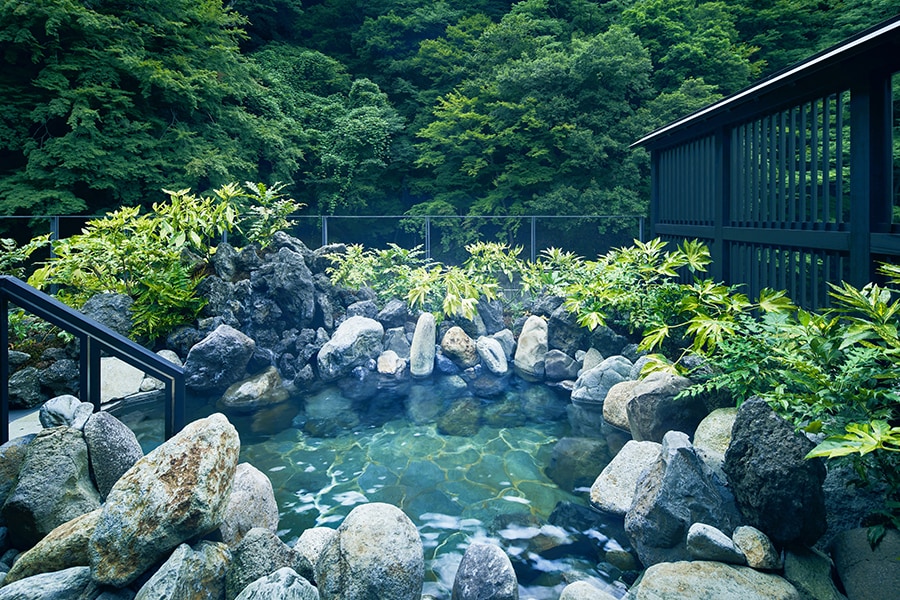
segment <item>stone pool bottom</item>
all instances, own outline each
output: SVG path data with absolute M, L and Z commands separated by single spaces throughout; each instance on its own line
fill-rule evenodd
M 628 545 L 620 519 L 597 514 L 597 528 L 582 532 L 548 524 L 548 518 L 560 502 L 587 506 L 588 490 L 563 491 L 544 474 L 557 440 L 570 432 L 566 417 L 514 427 L 480 426 L 474 436 L 442 435 L 435 423 L 413 423 L 404 416 L 403 401 L 386 404 L 399 409 L 366 416 L 362 421 L 329 430 L 326 437 L 315 437 L 296 427 L 305 425 L 304 400 L 297 399 L 256 415 L 227 415 L 241 435 L 241 461 L 248 462 L 270 477 L 280 511 L 279 536 L 292 545 L 305 529 L 319 526 L 336 528 L 356 504 L 383 501 L 399 507 L 416 523 L 425 549 L 425 594 L 449 599 L 456 570 L 466 548 L 474 542 L 496 543 L 509 554 L 519 578 L 521 600 L 556 600 L 567 583 L 584 578 L 619 598 L 627 591 L 612 566 L 598 561 L 603 551 L 621 550 Z M 146 451 L 158 443 L 161 422 L 144 411 L 116 415 L 136 432 Z M 351 404 L 334 390 L 318 394 L 341 406 L 333 414 L 338 415 Z

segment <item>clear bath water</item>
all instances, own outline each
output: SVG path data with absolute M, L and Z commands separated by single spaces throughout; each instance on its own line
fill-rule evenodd
M 498 544 L 509 555 L 518 576 L 521 600 L 556 600 L 566 584 L 583 578 L 619 597 L 627 590 L 613 567 L 603 560 L 606 552 L 621 550 L 626 543 L 620 520 L 599 514 L 591 527 L 566 527 L 550 523 L 553 511 L 563 504 L 587 507 L 588 490 L 561 490 L 545 473 L 555 442 L 571 432 L 564 410 L 543 411 L 549 418 L 516 419 L 513 426 L 482 423 L 472 435 L 446 435 L 402 399 L 356 402 L 343 398 L 337 390 L 326 390 L 311 398 L 295 398 L 283 404 L 246 415 L 227 415 L 241 435 L 241 460 L 252 464 L 270 478 L 280 510 L 279 537 L 292 545 L 307 527 L 337 527 L 354 506 L 368 502 L 385 502 L 400 507 L 417 526 L 425 549 L 426 571 L 424 593 L 449 599 L 455 573 L 466 548 L 474 542 Z M 150 419 L 120 415 L 144 439 L 157 436 L 139 433 L 160 427 Z M 324 426 L 315 415 L 330 406 L 331 426 Z M 529 402 L 513 390 L 503 400 L 508 403 Z M 412 420 L 409 413 L 416 411 L 420 419 Z

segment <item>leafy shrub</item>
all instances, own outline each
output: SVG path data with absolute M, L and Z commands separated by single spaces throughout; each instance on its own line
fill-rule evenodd
M 24 278 L 26 271 L 25 264 L 35 251 L 45 246 L 49 243 L 49 234 L 45 234 L 34 238 L 24 245 L 20 246 L 12 239 L 4 238 L 0 238 L 0 275 L 11 275 L 20 278 Z

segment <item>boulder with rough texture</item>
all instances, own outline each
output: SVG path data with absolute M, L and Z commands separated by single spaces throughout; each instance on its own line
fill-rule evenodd
M 129 295 L 122 293 L 105 292 L 96 294 L 83 304 L 80 311 L 84 314 L 124 337 L 129 337 L 133 327 L 132 310 L 133 300 Z
M 723 531 L 733 531 L 741 522 L 732 498 L 714 482 L 712 473 L 698 456 L 683 432 L 671 431 L 664 437 L 659 460 L 639 479 L 635 492 L 635 500 L 625 517 L 625 529 L 643 565 L 691 559 L 685 543 L 688 530 L 695 523 L 704 523 Z
M 318 590 L 304 578 L 288 567 L 283 567 L 274 572 L 251 583 L 240 593 L 236 600 L 319 600 Z
M 525 322 L 519 337 L 514 357 L 514 367 L 519 376 L 528 381 L 541 381 L 544 376 L 544 357 L 548 350 L 548 326 L 547 321 L 536 315 L 531 315 Z
M 192 548 L 186 544 L 179 545 L 169 557 L 140 589 L 133 600 L 198 600 L 223 598 L 225 590 L 225 573 L 230 560 L 230 552 L 224 544 L 206 541 L 202 541 Z
M 805 456 L 815 445 L 774 412 L 763 399 L 753 398 L 743 403 L 739 409 L 732 433 L 732 439 L 725 456 L 723 467 L 739 508 L 747 524 L 754 526 L 766 534 L 777 544 L 800 543 L 810 547 L 821 537 L 826 528 L 823 484 L 826 474 L 821 459 L 805 460 Z
M 39 420 L 43 428 L 51 428 L 59 426 L 65 426 L 80 430 L 83 429 L 85 423 L 93 412 L 93 404 L 80 401 L 77 397 L 70 395 L 62 395 L 49 400 L 40 407 L 39 414 Z
M 545 378 L 550 381 L 576 380 L 580 367 L 578 363 L 570 356 L 562 351 L 557 349 L 551 349 L 545 355 Z
M 900 555 L 900 531 L 888 529 L 879 544 L 873 550 L 867 541 L 867 528 L 856 528 L 837 534 L 832 543 L 832 553 L 837 574 L 849 598 L 856 600 L 878 600 L 886 598 L 886 591 L 895 592 L 900 589 L 900 563 L 897 559 Z
M 16 484 L 19 472 L 27 454 L 29 444 L 34 438 L 36 434 L 30 434 L 11 439 L 0 447 L 0 507 L 5 502 L 10 492 Z
M 333 381 L 342 377 L 349 375 L 354 368 L 365 365 L 371 360 L 376 360 L 383 350 L 382 340 L 384 333 L 383 327 L 378 321 L 364 317 L 356 316 L 348 319 L 341 323 L 330 340 L 320 349 L 316 359 L 320 376 L 325 381 Z
M 271 482 L 266 475 L 248 463 L 240 463 L 236 469 L 230 497 L 219 528 L 223 542 L 230 546 L 236 545 L 246 533 L 255 527 L 265 528 L 274 533 L 278 530 L 279 514 Z
M 603 404 L 608 393 L 612 387 L 628 378 L 632 364 L 626 358 L 617 355 L 605 359 L 590 369 L 582 372 L 576 381 L 571 397 L 574 404 L 591 404 L 599 407 Z
M 87 551 L 87 543 L 95 528 L 101 511 L 98 509 L 67 522 L 54 529 L 29 550 L 19 555 L 3 582 L 7 584 L 42 573 L 58 571 L 78 566 L 90 566 Z
M 190 349 L 184 364 L 185 385 L 194 391 L 203 392 L 226 389 L 230 385 L 244 378 L 247 365 L 255 350 L 255 341 L 231 326 L 222 324 Z
M 509 367 L 506 354 L 500 341 L 493 337 L 482 336 L 476 339 L 475 344 L 476 350 L 482 362 L 489 372 L 495 375 L 502 376 L 507 374 Z
M 40 372 L 36 367 L 28 366 L 15 371 L 11 374 L 8 380 L 9 398 L 10 408 L 17 409 L 29 409 L 37 406 L 46 400 L 46 396 L 41 392 Z
M 625 515 L 634 502 L 636 485 L 643 472 L 656 464 L 660 457 L 661 445 L 655 442 L 640 442 L 629 440 L 613 458 L 596 479 L 591 487 L 590 502 L 604 511 L 619 515 Z
M 689 562 L 688 561 L 657 563 L 646 570 L 638 583 L 629 592 L 627 600 L 799 600 L 803 598 L 794 586 L 779 576 L 754 570 L 748 567 L 739 566 L 716 562 L 700 561 Z
M 40 431 L 29 445 L 15 486 L 11 491 L 2 509 L 2 516 L 9 530 L 9 538 L 12 545 L 20 550 L 30 548 L 56 527 L 74 518 L 94 510 L 100 506 L 100 497 L 90 478 L 87 446 L 81 432 L 67 427 L 59 427 Z
M 628 419 L 633 439 L 641 441 L 647 440 L 661 442 L 663 436 L 670 430 L 677 430 L 692 435 L 707 413 L 704 402 L 698 397 L 686 396 L 678 398 L 678 394 L 691 385 L 690 379 L 669 373 L 659 372 L 648 375 L 633 391 L 634 396 L 627 404 Z
M 617 600 L 615 596 L 585 581 L 577 581 L 566 586 L 560 594 L 559 600 Z
M 410 348 L 410 370 L 413 378 L 423 378 L 430 377 L 434 369 L 436 350 L 436 326 L 434 317 L 431 313 L 425 312 L 420 315 L 417 321 Z
M 564 305 L 560 305 L 551 313 L 548 324 L 548 340 L 549 348 L 559 350 L 566 354 L 571 356 L 584 347 L 590 332 L 577 322 L 577 315 L 566 309 Z
M 479 357 L 475 343 L 460 326 L 453 326 L 446 331 L 441 341 L 441 349 L 443 354 L 449 358 L 458 366 L 463 369 L 471 367 L 479 363 Z
M 100 590 L 96 584 L 91 578 L 91 570 L 85 566 L 78 566 L 59 571 L 40 574 L 17 581 L 0 588 L 0 600 L 92 600 L 100 596 Z
M 313 580 L 314 568 L 305 556 L 286 545 L 274 532 L 264 528 L 253 528 L 243 538 L 232 550 L 232 560 L 227 570 L 225 600 L 233 600 L 251 583 L 282 568 L 287 567 L 308 580 Z
M 496 545 L 475 543 L 469 546 L 464 554 L 455 577 L 450 600 L 518 600 L 518 581 L 510 560 L 503 550 Z
M 240 448 L 237 432 L 222 414 L 214 414 L 209 417 L 192 422 L 172 438 L 141 459 L 117 481 L 108 495 L 95 531 L 89 543 L 89 552 L 93 577 L 98 582 L 121 587 L 128 584 L 181 543 L 219 527 L 229 498 Z
M 311 565 L 316 565 L 322 552 L 325 547 L 337 533 L 337 530 L 327 527 L 313 527 L 303 531 L 298 539 L 293 545 L 293 549 L 305 557 Z
M 375 318 L 383 325 L 385 329 L 396 328 L 400 328 L 404 326 L 409 317 L 408 307 L 406 302 L 397 298 L 393 298 L 387 302 L 383 308 L 378 312 Z
M 90 416 L 84 427 L 84 436 L 88 449 L 91 468 L 101 499 L 105 499 L 115 482 L 143 456 L 143 451 L 134 433 L 123 423 L 108 412 L 101 411 Z
M 273 301 L 278 307 L 283 324 L 279 324 L 282 329 L 310 327 L 315 314 L 315 286 L 312 274 L 306 263 L 305 257 L 312 255 L 301 241 L 278 232 L 288 239 L 276 252 L 267 255 L 263 264 L 252 271 L 250 280 L 256 297 L 262 296 Z M 272 247 L 277 247 L 274 240 Z
M 780 555 L 766 535 L 754 527 L 744 525 L 736 528 L 731 536 L 736 547 L 741 551 L 745 558 L 748 566 L 756 569 L 767 570 L 781 569 L 781 562 Z
M 832 578 L 834 565 L 828 556 L 814 549 L 792 548 L 785 550 L 783 577 L 797 588 L 805 597 L 817 600 L 847 600 L 845 596 L 838 590 Z M 895 585 L 900 582 L 895 580 Z
M 41 386 L 50 390 L 53 395 L 74 394 L 78 392 L 79 370 L 79 364 L 74 360 L 67 358 L 63 358 L 57 360 L 44 369 L 40 371 L 40 380 Z
M 416 527 L 399 508 L 383 503 L 371 503 L 357 506 L 347 516 L 339 527 L 337 533 L 324 548 L 316 567 L 316 580 L 321 600 L 381 600 L 387 598 L 394 600 L 419 600 L 422 592 L 424 573 L 424 549 Z
M 289 394 L 278 371 L 273 365 L 253 376 L 233 384 L 229 386 L 217 403 L 219 409 L 238 412 L 250 412 L 283 402 L 288 399 Z
M 731 538 L 717 528 L 702 523 L 694 523 L 689 528 L 686 540 L 686 548 L 694 560 L 702 560 L 715 561 L 741 565 L 746 564 L 746 559 L 743 554 L 736 546 Z
M 626 380 L 613 385 L 608 392 L 603 403 L 602 414 L 605 421 L 617 428 L 626 431 L 630 431 L 630 427 L 627 414 L 627 404 L 634 396 L 634 389 L 641 383 L 637 380 Z

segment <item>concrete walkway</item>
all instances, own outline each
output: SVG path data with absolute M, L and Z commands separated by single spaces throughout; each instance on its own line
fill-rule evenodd
M 10 410 L 9 415 L 10 424 L 9 425 L 9 439 L 12 439 L 40 431 L 42 427 L 39 420 L 39 407 L 31 409 L 19 410 Z

